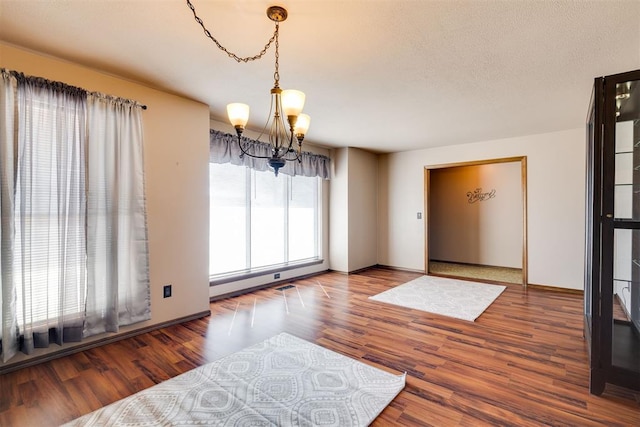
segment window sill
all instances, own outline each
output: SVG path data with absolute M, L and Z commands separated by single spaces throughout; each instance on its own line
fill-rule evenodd
M 305 260 L 293 263 L 284 264 L 275 266 L 269 266 L 261 269 L 237 271 L 226 275 L 220 275 L 210 279 L 210 286 L 214 286 L 252 278 L 262 276 L 268 275 L 301 268 L 321 264 L 325 261 L 322 259 L 314 259 L 310 260 Z

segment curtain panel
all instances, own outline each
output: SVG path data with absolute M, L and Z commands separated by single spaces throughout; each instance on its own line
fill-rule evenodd
M 86 275 L 85 254 L 85 214 L 86 208 L 84 158 L 84 140 L 86 132 L 86 92 L 54 81 L 51 85 L 42 78 L 31 78 L 17 74 L 17 137 L 13 142 L 16 150 L 14 159 L 15 165 L 13 189 L 14 195 L 13 220 L 14 224 L 13 257 L 12 274 L 17 297 L 16 312 L 24 352 L 28 354 L 35 348 L 47 347 L 50 341 L 60 344 L 66 341 L 79 341 L 82 337 L 82 322 L 78 300 L 86 291 L 84 279 Z
M 89 109 L 87 172 L 87 250 L 88 286 L 84 335 L 89 336 L 104 332 L 117 332 L 119 327 L 150 319 L 150 288 L 143 160 L 143 143 L 141 109 L 132 103 L 102 95 L 88 94 L 88 111 Z
M 2 69 L 0 73 L 0 209 L 1 216 L 0 227 L 0 324 L 0 349 L 3 361 L 7 361 L 16 354 L 19 337 L 19 332 L 16 308 L 17 297 L 13 279 L 13 262 L 14 228 L 13 216 L 14 206 L 14 141 L 17 133 L 16 124 L 16 104 L 17 81 L 11 74 Z
M 254 158 L 243 154 L 238 145 L 238 136 L 210 129 L 210 163 L 230 163 L 236 165 L 242 165 L 260 171 L 264 171 L 269 170 L 267 159 L 259 158 Z M 302 152 L 301 157 L 301 161 L 287 161 L 284 167 L 279 170 L 279 172 L 287 175 L 294 176 L 298 175 L 310 177 L 318 176 L 324 179 L 330 179 L 330 158 L 326 156 L 314 154 L 309 152 Z M 259 156 L 265 156 L 269 157 L 273 154 L 270 144 L 258 141 L 245 137 L 240 137 L 245 150 Z
M 20 351 L 30 354 L 34 348 L 47 347 L 50 342 L 62 344 L 107 331 L 117 331 L 118 327 L 150 318 L 148 258 L 140 104 L 0 68 L 0 209 L 2 216 L 0 231 L 1 254 L 0 259 L 0 351 L 4 363 Z

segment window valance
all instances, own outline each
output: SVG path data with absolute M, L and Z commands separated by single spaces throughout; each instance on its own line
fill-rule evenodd
M 210 132 L 210 163 L 230 163 L 236 165 L 243 165 L 256 170 L 263 171 L 268 170 L 268 166 L 267 159 L 259 159 L 244 155 L 243 157 L 237 142 L 237 136 L 211 129 Z M 318 176 L 324 179 L 330 179 L 330 158 L 326 156 L 306 152 L 302 152 L 300 162 L 296 161 L 288 161 L 285 166 L 280 169 L 278 172 L 292 176 L 300 175 L 309 177 Z M 269 144 L 257 141 L 246 137 L 242 137 L 242 143 L 246 150 L 261 156 L 271 156 L 271 147 Z

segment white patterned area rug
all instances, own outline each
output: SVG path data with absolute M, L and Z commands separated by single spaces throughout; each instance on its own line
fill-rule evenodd
M 405 375 L 394 375 L 339 354 L 285 333 L 281 333 L 265 341 L 180 375 L 72 421 L 66 426 L 191 426 L 196 425 L 229 426 L 368 426 L 405 386 Z
M 432 313 L 470 321 L 475 321 L 507 287 L 500 285 L 493 285 L 461 280 L 430 276 L 423 276 L 368 298 L 378 301 Z

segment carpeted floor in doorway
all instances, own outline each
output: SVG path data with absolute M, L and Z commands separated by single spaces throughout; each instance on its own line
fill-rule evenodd
M 500 283 L 505 283 L 522 284 L 523 279 L 522 274 L 522 269 L 479 265 L 455 263 L 451 262 L 433 261 L 429 261 L 429 273 L 431 274 L 473 279 L 480 280 L 485 280 Z

